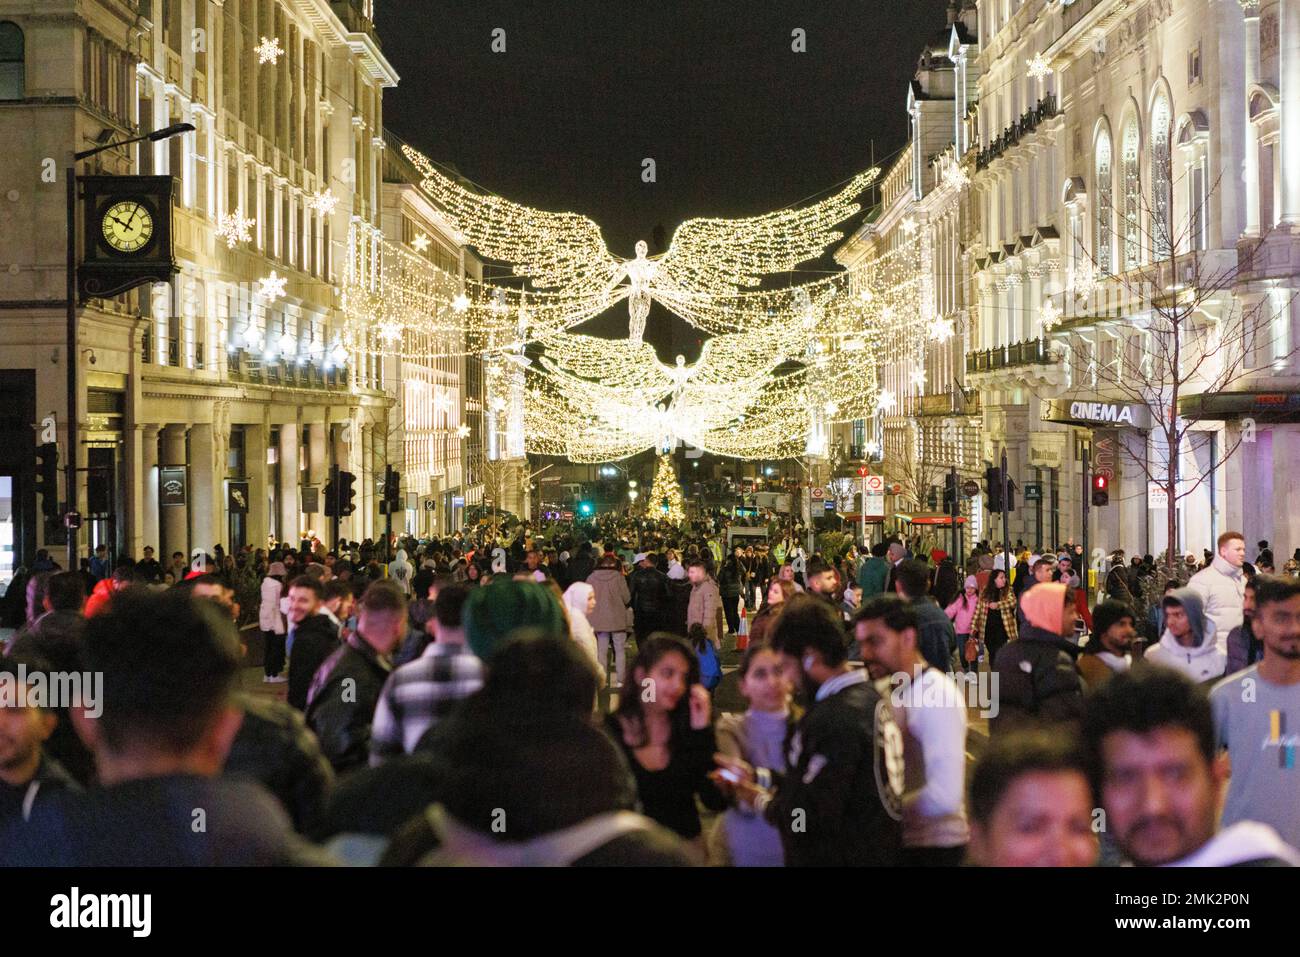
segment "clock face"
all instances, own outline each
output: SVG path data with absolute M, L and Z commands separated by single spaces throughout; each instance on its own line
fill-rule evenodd
M 149 245 L 153 236 L 154 228 L 153 217 L 148 207 L 137 200 L 124 200 L 115 203 L 104 212 L 102 219 L 102 231 L 106 242 L 113 249 L 122 253 L 135 253 Z

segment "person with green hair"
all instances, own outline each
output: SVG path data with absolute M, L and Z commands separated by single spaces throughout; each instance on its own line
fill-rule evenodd
M 569 640 L 569 630 L 562 606 L 551 590 L 535 582 L 498 579 L 488 585 L 474 590 L 466 605 L 463 619 L 466 641 L 472 651 L 486 664 L 518 629 L 530 628 L 562 640 Z

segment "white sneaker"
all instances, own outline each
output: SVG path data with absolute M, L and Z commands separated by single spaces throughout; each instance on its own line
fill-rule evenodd
M 287 677 L 279 675 L 276 675 L 265 678 L 266 682 L 271 683 L 283 683 L 287 682 Z

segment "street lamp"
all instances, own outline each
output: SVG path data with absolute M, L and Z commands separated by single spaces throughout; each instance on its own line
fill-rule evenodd
M 65 171 L 67 200 L 66 301 L 68 444 L 66 460 L 66 477 L 68 508 L 71 513 L 77 512 L 78 499 L 76 487 L 78 455 L 77 396 L 77 299 L 76 287 L 77 257 L 76 239 L 77 163 L 101 152 L 147 140 L 157 142 L 194 130 L 194 125 L 187 123 L 178 123 L 132 138 L 103 144 L 90 149 L 73 153 L 73 163 Z M 68 540 L 68 571 L 77 571 L 79 528 L 66 528 Z

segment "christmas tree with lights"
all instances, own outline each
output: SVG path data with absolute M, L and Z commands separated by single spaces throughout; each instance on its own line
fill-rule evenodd
M 674 525 L 680 525 L 685 519 L 684 503 L 674 464 L 670 455 L 662 455 L 658 457 L 653 484 L 647 504 L 651 518 L 666 520 Z

